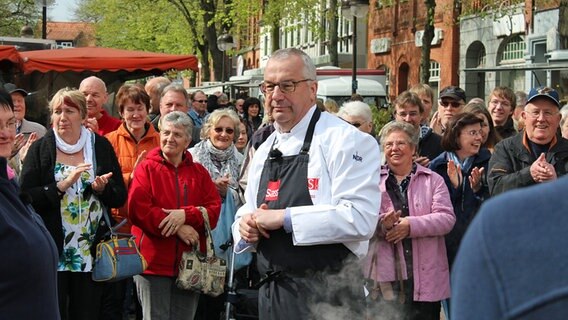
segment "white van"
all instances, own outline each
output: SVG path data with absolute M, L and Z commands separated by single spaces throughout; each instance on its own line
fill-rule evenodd
M 352 69 L 342 69 L 334 67 L 317 68 L 317 77 L 318 83 L 317 98 L 322 100 L 333 99 L 341 106 L 345 102 L 351 99 L 352 93 Z M 365 103 L 379 107 L 383 107 L 387 105 L 386 83 L 386 77 L 385 72 L 381 70 L 365 69 L 357 69 L 357 94 L 363 97 Z

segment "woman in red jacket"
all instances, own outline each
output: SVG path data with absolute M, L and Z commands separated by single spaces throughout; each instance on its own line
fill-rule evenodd
M 206 208 L 212 228 L 216 227 L 221 205 L 221 200 L 207 170 L 199 164 L 194 162 L 187 149 L 191 141 L 192 121 L 185 113 L 174 111 L 161 118 L 160 147 L 149 152 L 145 159 L 137 168 L 130 186 L 128 202 L 128 215 L 133 226 L 132 231 L 142 254 L 148 262 L 148 269 L 141 275 L 135 277 L 139 299 L 142 306 L 144 319 L 193 319 L 200 294 L 178 289 L 175 284 L 179 263 L 182 253 L 201 243 L 202 252 L 205 244 L 204 222 L 198 207 Z

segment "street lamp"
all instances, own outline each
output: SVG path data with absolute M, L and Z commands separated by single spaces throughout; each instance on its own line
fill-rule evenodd
M 357 18 L 363 18 L 367 16 L 369 5 L 369 0 L 343 0 L 341 3 L 341 8 L 342 16 L 347 19 L 352 18 L 352 22 L 353 26 L 352 29 L 353 33 L 352 38 L 352 56 L 353 54 L 352 63 L 352 94 L 356 94 L 358 86 L 357 83 L 357 78 L 356 74 L 357 70 Z
M 225 32 L 217 38 L 217 45 L 219 50 L 223 52 L 222 71 L 222 81 L 224 84 L 225 80 L 225 51 L 226 51 L 233 48 L 234 44 L 233 37 Z

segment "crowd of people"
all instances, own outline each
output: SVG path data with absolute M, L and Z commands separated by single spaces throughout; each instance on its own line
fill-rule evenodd
M 484 202 L 498 194 L 555 180 L 568 172 L 568 109 L 562 108 L 558 91 L 547 87 L 533 88 L 526 94 L 507 87 L 494 87 L 486 102 L 480 97 L 467 100 L 465 91 L 455 85 L 444 88 L 436 95 L 428 85 L 419 84 L 392 99 L 392 120 L 381 128 L 374 126 L 372 108 L 356 96 L 339 107 L 334 101 L 317 101 L 316 68 L 307 54 L 294 48 L 275 51 L 265 67 L 264 82 L 259 86 L 265 98 L 243 97 L 231 102 L 224 93 L 207 95 L 202 91 L 191 92 L 163 77 L 152 78 L 143 85 L 130 83 L 120 87 L 113 100 L 119 117 L 113 117 L 105 108 L 109 98 L 105 82 L 94 76 L 84 79 L 77 89 L 61 88 L 49 102 L 50 122 L 48 127 L 25 119 L 27 91 L 8 83 L 0 91 L 0 246 L 9 257 L 0 268 L 0 316 L 12 319 L 125 319 L 133 305 L 137 319 L 218 319 L 225 310 L 226 297 L 213 298 L 177 288 L 175 282 L 182 252 L 195 249 L 205 251 L 205 229 L 200 207 L 206 208 L 215 238 L 215 253 L 228 259 L 231 246 L 240 258 L 235 271 L 248 286 L 253 271 L 257 276 L 259 319 L 430 319 L 461 319 L 474 312 L 468 290 L 495 280 L 491 274 L 477 283 L 475 271 L 466 261 L 476 261 L 472 254 L 488 254 L 466 238 L 465 248 L 459 249 Z M 115 283 L 95 282 L 91 277 L 96 245 L 109 234 L 103 215 L 109 213 L 122 234 L 132 234 L 149 267 L 141 274 Z

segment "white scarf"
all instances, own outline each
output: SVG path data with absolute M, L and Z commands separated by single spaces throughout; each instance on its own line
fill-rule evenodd
M 56 144 L 57 149 L 66 154 L 73 154 L 83 149 L 84 163 L 93 164 L 93 157 L 94 139 L 93 133 L 82 126 L 81 129 L 81 134 L 79 140 L 74 144 L 68 144 L 58 135 L 56 130 L 53 130 L 55 136 Z

